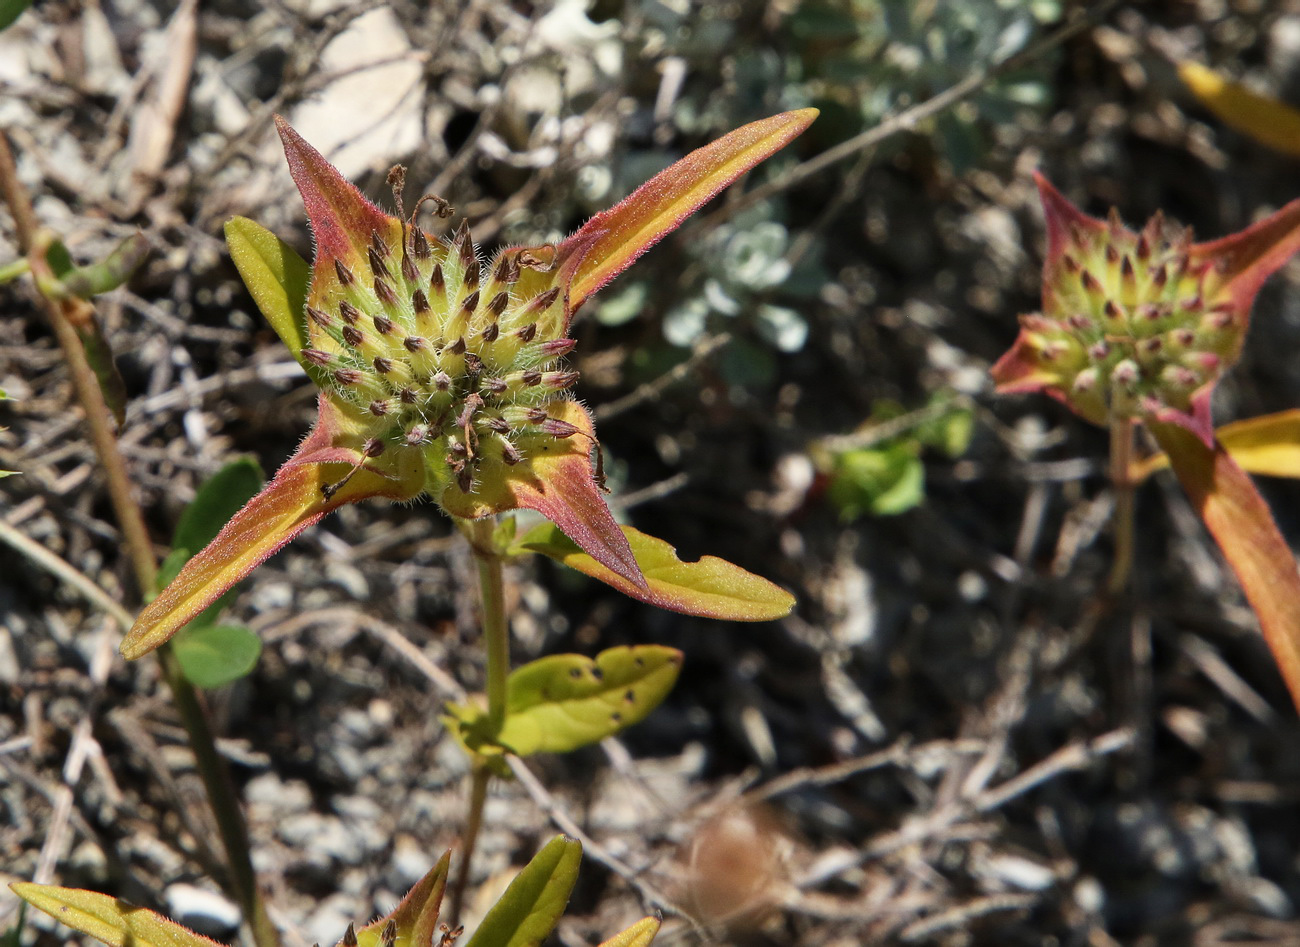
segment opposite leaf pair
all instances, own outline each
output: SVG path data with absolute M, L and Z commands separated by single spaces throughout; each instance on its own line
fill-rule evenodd
M 292 175 L 301 192 L 317 243 L 311 269 L 289 247 L 252 222 L 237 217 L 226 226 L 232 255 L 262 312 L 321 390 L 317 425 L 275 477 L 142 613 L 121 648 L 132 659 L 155 648 L 299 532 L 342 504 L 376 496 L 406 501 L 428 494 L 450 515 L 467 521 L 514 509 L 536 510 L 557 526 L 562 535 L 535 531 L 513 545 L 513 553 L 543 551 L 652 604 L 689 613 L 740 620 L 763 620 L 787 614 L 794 600 L 775 586 L 717 559 L 680 564 L 669 545 L 614 523 L 589 457 L 597 442 L 590 415 L 568 394 L 578 375 L 560 362 L 575 347 L 567 332 L 574 313 L 584 301 L 735 178 L 786 144 L 811 124 L 817 110 L 807 109 L 752 123 L 687 156 L 557 246 L 506 248 L 485 267 L 464 224 L 448 243 L 429 237 L 410 216 L 392 217 L 377 209 L 282 120 L 277 120 Z

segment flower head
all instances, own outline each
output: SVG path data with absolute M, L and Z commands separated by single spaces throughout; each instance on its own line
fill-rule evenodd
M 1207 243 L 1192 244 L 1189 233 L 1170 224 L 1158 213 L 1138 232 L 1124 226 L 1115 212 L 1105 221 L 1084 215 L 1040 175 L 1036 175 L 1048 225 L 1048 253 L 1044 269 L 1042 312 L 1021 317 L 1022 330 L 1012 349 L 992 368 L 1000 392 L 1044 390 L 1089 420 L 1104 426 L 1118 418 L 1179 424 L 1211 446 L 1213 440 L 1209 401 L 1215 382 L 1239 357 L 1254 297 L 1264 281 L 1300 247 L 1300 201 L 1293 202 L 1267 219 L 1235 235 Z
M 158 646 L 248 572 L 300 532 L 340 505 L 376 495 L 405 501 L 427 494 L 450 515 L 470 520 L 517 508 L 536 510 L 560 528 L 619 588 L 659 604 L 675 607 L 649 584 L 605 501 L 590 459 L 596 440 L 591 416 L 569 394 L 579 375 L 563 360 L 575 347 L 567 332 L 575 310 L 589 297 L 727 184 L 801 133 L 817 114 L 806 108 L 747 125 L 682 159 L 557 246 L 507 248 L 485 263 L 464 223 L 448 241 L 426 235 L 412 216 L 390 216 L 371 203 L 282 119 L 276 119 L 293 178 L 302 196 L 317 246 L 308 289 L 306 266 L 290 249 L 253 222 L 237 218 L 226 225 L 233 256 L 255 300 L 320 390 L 317 424 L 276 476 L 142 613 L 121 647 L 126 657 L 137 657 Z

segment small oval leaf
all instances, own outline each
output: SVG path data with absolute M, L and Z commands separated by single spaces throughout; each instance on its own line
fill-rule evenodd
M 762 621 L 780 618 L 789 614 L 795 603 L 794 597 L 778 586 L 720 558 L 706 556 L 695 562 L 681 562 L 670 543 L 626 526 L 621 527 L 647 584 L 646 588 L 639 587 L 597 562 L 581 550 L 553 524 L 543 523 L 531 529 L 516 541 L 511 554 L 526 552 L 541 553 L 583 573 L 598 579 L 634 598 L 666 609 L 692 615 L 737 621 Z
M 600 947 L 647 947 L 653 940 L 660 928 L 662 922 L 656 917 L 646 917 L 601 944 Z
M 536 947 L 552 930 L 563 913 L 576 880 L 582 845 L 575 840 L 564 836 L 557 836 L 548 843 L 513 880 L 503 895 L 489 911 L 465 947 Z
M 187 679 L 197 687 L 209 689 L 223 686 L 245 676 L 255 667 L 261 651 L 261 640 L 250 630 L 240 626 L 198 625 L 191 623 L 179 632 L 172 641 L 175 654 Z
M 680 651 L 660 645 L 608 648 L 593 659 L 575 653 L 547 656 L 515 670 L 508 679 L 506 718 L 497 742 L 520 756 L 541 752 L 567 752 L 596 742 L 644 719 L 669 693 L 677 680 L 683 657 Z
M 14 883 L 10 887 L 19 897 L 68 926 L 113 947 L 218 947 L 217 942 L 201 936 L 156 913 L 111 896 L 90 891 L 29 883 Z
M 304 316 L 310 276 L 310 266 L 296 251 L 269 231 L 247 218 L 235 217 L 226 222 L 225 233 L 231 256 L 242 278 L 259 309 L 294 357 L 307 368 L 300 353 L 307 344 Z

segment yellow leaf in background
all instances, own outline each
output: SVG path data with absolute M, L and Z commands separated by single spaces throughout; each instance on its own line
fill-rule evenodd
M 1220 120 L 1264 145 L 1289 155 L 1300 157 L 1300 111 L 1274 99 L 1255 92 L 1198 63 L 1188 61 L 1178 65 L 1180 78 L 1198 100 Z
M 1226 425 L 1216 430 L 1216 439 L 1239 466 L 1248 473 L 1275 477 L 1300 478 L 1300 408 L 1246 419 Z M 1129 474 L 1134 483 L 1140 483 L 1152 474 L 1169 466 L 1168 457 L 1161 452 L 1136 463 Z

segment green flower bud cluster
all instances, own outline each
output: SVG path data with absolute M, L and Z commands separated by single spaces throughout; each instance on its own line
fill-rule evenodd
M 1048 386 L 1082 415 L 1103 424 L 1113 417 L 1164 417 L 1171 411 L 1188 415 L 1194 397 L 1214 382 L 1234 353 L 1242 331 L 1232 302 L 1213 299 L 1207 277 L 1214 263 L 1191 261 L 1189 233 L 1173 233 L 1159 213 L 1138 233 L 1123 226 L 1113 211 L 1107 226 L 1093 230 L 1071 225 L 1064 250 L 1049 265 L 1044 284 L 1044 312 L 1022 318 L 1026 354 L 1044 376 L 1053 377 Z
M 419 451 L 425 467 L 427 491 L 438 497 L 452 482 L 467 494 L 487 468 L 520 464 L 541 442 L 573 436 L 579 429 L 547 412 L 548 403 L 565 398 L 579 375 L 556 364 L 575 344 L 564 336 L 564 300 L 561 288 L 555 285 L 524 300 L 514 290 L 523 268 L 545 269 L 544 251 L 514 249 L 501 252 L 489 267 L 483 267 L 467 227 L 462 225 L 450 242 L 431 240 L 418 227 L 402 223 L 400 239 L 386 240 L 378 231 L 351 267 L 336 259 L 329 287 L 312 287 L 315 304 L 307 307 L 310 345 L 301 352 L 319 384 L 356 409 L 370 435 L 362 451 L 369 458 L 391 450 Z

